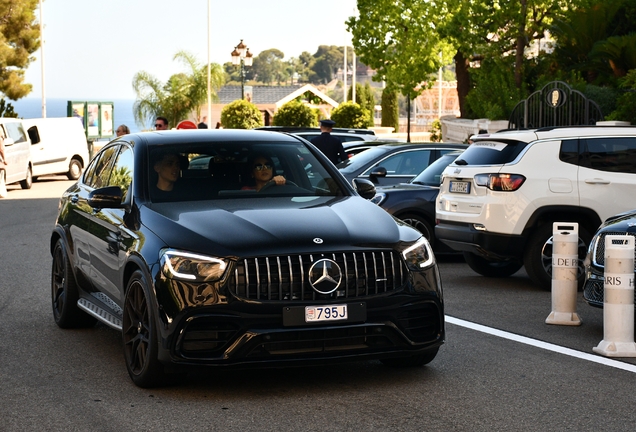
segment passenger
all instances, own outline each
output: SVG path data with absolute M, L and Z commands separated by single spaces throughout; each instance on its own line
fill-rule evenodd
M 154 170 L 157 174 L 157 180 L 156 184 L 152 189 L 151 194 L 153 198 L 157 198 L 161 200 L 174 196 L 176 189 L 175 185 L 180 177 L 181 165 L 181 158 L 179 154 L 175 153 L 159 153 L 156 157 L 153 166 Z
M 242 190 L 254 190 L 259 191 L 267 184 L 271 182 L 279 186 L 286 184 L 286 179 L 280 175 L 274 176 L 274 163 L 270 157 L 263 155 L 256 155 L 248 159 L 248 167 L 251 167 L 250 171 L 252 182 L 251 184 L 243 187 Z
M 116 130 L 116 136 L 119 137 L 128 134 L 130 134 L 130 130 L 127 125 L 121 124 Z

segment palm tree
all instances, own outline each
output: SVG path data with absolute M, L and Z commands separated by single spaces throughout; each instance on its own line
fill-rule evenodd
M 184 51 L 180 51 L 174 56 L 173 60 L 179 60 L 189 68 L 188 73 L 180 73 L 172 75 L 165 84 L 147 72 L 143 71 L 138 72 L 133 78 L 133 88 L 137 95 L 133 108 L 135 121 L 140 128 L 144 128 L 147 122 L 153 122 L 157 116 L 165 116 L 172 126 L 192 115 L 198 124 L 200 120 L 200 107 L 207 99 L 207 65 L 201 66 L 194 56 Z M 216 93 L 224 83 L 224 74 L 221 65 L 212 62 L 211 67 L 211 77 L 212 99 L 216 101 L 218 97 Z

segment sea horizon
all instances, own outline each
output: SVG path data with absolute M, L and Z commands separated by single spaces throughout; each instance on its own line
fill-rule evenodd
M 111 102 L 114 104 L 113 117 L 115 128 L 122 124 L 128 126 L 131 132 L 138 132 L 142 129 L 135 123 L 133 111 L 134 99 L 105 99 L 101 100 L 97 99 L 86 99 L 86 101 L 93 102 Z M 28 97 L 15 101 L 6 101 L 12 105 L 19 118 L 27 119 L 38 118 L 42 118 L 42 98 Z M 80 99 L 46 98 L 46 117 L 56 118 L 57 117 L 67 117 L 67 107 L 69 101 L 83 101 Z

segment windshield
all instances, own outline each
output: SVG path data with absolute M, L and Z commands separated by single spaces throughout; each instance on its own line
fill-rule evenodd
M 386 149 L 381 146 L 378 146 L 364 151 L 353 156 L 347 160 L 339 163 L 336 167 L 343 173 L 353 173 L 360 169 L 364 168 L 367 164 L 371 163 L 378 158 L 386 154 Z
M 218 143 L 214 142 L 150 147 L 149 152 L 147 183 L 150 197 L 153 202 L 170 202 L 215 199 L 282 196 L 303 197 L 328 196 L 343 196 L 349 193 L 343 186 L 313 154 L 305 145 L 299 142 L 289 143 L 228 142 Z
M 452 153 L 448 153 L 442 156 L 430 165 L 414 178 L 411 181 L 411 183 L 430 186 L 439 186 L 441 183 L 441 175 L 445 168 L 457 158 L 462 152 L 454 152 Z

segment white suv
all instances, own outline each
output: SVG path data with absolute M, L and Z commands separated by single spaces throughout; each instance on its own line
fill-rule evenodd
M 551 289 L 552 222 L 579 222 L 581 268 L 578 276 L 581 285 L 584 277 L 582 263 L 592 235 L 603 220 L 615 214 L 636 208 L 636 127 L 586 126 L 580 127 L 555 127 L 532 130 L 507 131 L 474 137 L 474 143 L 452 164 L 443 172 L 443 181 L 437 201 L 435 236 L 455 250 L 462 251 L 469 266 L 480 275 L 495 277 L 509 276 L 524 266 L 530 278 L 544 289 Z

